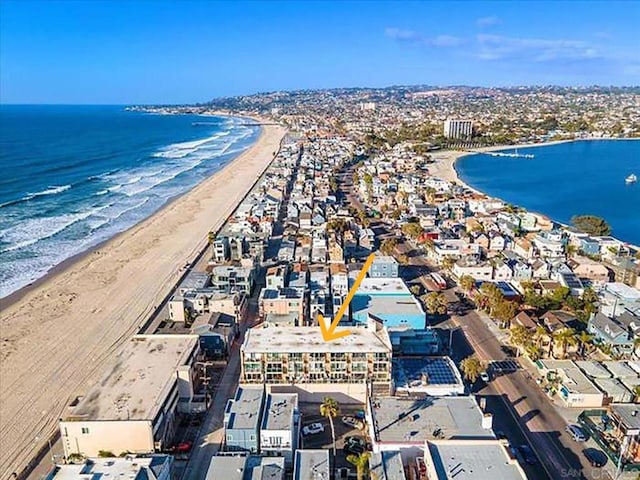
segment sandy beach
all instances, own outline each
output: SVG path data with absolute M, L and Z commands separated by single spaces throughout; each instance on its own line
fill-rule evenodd
M 179 268 L 193 258 L 204 246 L 208 232 L 220 226 L 270 163 L 286 131 L 283 127 L 266 125 L 257 143 L 224 168 L 183 196 L 170 203 L 151 217 L 82 256 L 65 268 L 59 269 L 31 288 L 2 301 L 0 324 L 1 357 L 0 380 L 0 479 L 9 479 L 13 472 L 19 473 L 57 428 L 57 422 L 70 399 L 83 394 L 105 368 L 114 354 L 137 329 L 160 302 L 179 277 Z

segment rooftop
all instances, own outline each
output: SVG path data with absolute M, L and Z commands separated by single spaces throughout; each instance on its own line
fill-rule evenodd
M 238 455 L 228 456 L 212 456 L 205 480 L 217 480 L 221 479 L 228 480 L 283 480 L 285 477 L 285 462 L 283 457 L 274 457 L 242 456 Z
M 421 444 L 425 441 L 437 438 L 452 439 L 491 439 L 495 438 L 492 430 L 483 428 L 482 424 L 483 414 L 476 402 L 474 397 L 469 396 L 449 397 L 429 397 L 422 399 L 415 399 L 396 397 L 378 397 L 373 400 L 373 416 L 377 438 L 380 443 L 402 443 Z
M 116 479 L 121 478 L 131 480 L 148 480 L 159 476 L 163 470 L 171 468 L 171 458 L 167 455 L 153 455 L 153 456 L 141 458 L 130 456 L 123 458 L 91 458 L 81 464 L 73 464 L 57 465 L 46 475 L 46 480 L 99 480 L 107 477 Z
M 272 393 L 267 396 L 265 411 L 262 422 L 262 430 L 289 430 L 293 422 L 294 415 L 298 405 L 298 399 L 297 394 Z
M 402 357 L 393 359 L 393 377 L 396 388 L 410 388 L 430 385 L 431 386 L 456 385 L 464 388 L 461 376 L 452 360 L 448 357 Z
M 179 290 L 189 290 L 205 288 L 208 284 L 209 280 L 209 274 L 204 272 L 200 272 L 192 271 L 187 276 L 182 282 L 179 287 Z
M 613 413 L 623 421 L 625 425 L 628 429 L 635 429 L 640 430 L 640 406 L 633 404 L 611 404 L 610 409 Z
M 491 441 L 481 442 L 476 441 L 472 442 L 428 442 L 428 454 L 437 473 L 438 480 L 484 480 L 488 479 L 495 480 L 523 480 L 527 478 L 515 459 L 511 460 L 508 455 L 505 447 L 497 441 Z
M 264 390 L 263 386 L 246 386 L 237 388 L 235 398 L 229 399 L 225 411 L 225 429 L 246 429 L 257 430 L 259 425 L 260 416 L 263 402 Z
M 369 461 L 371 476 L 371 478 L 375 478 L 378 480 L 406 480 L 401 454 L 401 451 L 384 451 L 379 453 L 372 453 Z
M 242 348 L 243 353 L 263 353 L 267 352 L 292 353 L 356 352 L 381 353 L 391 352 L 391 346 L 388 334 L 385 329 L 375 332 L 367 328 L 353 328 L 350 335 L 339 338 L 328 343 L 324 341 L 319 327 L 257 327 L 247 330 Z
M 566 389 L 568 393 L 589 394 L 601 394 L 600 390 L 592 382 L 580 369 L 572 360 L 539 360 L 547 370 L 561 370 L 564 377 L 562 388 Z
M 152 420 L 176 381 L 176 368 L 189 364 L 191 355 L 195 352 L 198 346 L 198 337 L 194 335 L 135 335 L 116 356 L 113 368 L 103 375 L 63 420 Z
M 295 456 L 294 475 L 293 480 L 329 480 L 330 476 L 329 454 L 329 450 L 297 450 Z

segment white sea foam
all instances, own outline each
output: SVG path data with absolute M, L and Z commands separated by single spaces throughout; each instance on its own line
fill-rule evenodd
M 65 191 L 71 188 L 71 185 L 65 185 L 61 186 L 56 186 L 50 187 L 42 191 L 37 192 L 33 193 L 28 193 L 24 197 L 6 202 L 0 203 L 0 207 L 3 207 L 18 203 L 24 202 L 38 197 L 50 195 L 54 195 Z

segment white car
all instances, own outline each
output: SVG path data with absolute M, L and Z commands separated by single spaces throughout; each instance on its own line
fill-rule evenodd
M 312 435 L 324 432 L 324 426 L 320 423 L 314 423 L 303 427 L 302 432 L 303 436 L 305 436 Z

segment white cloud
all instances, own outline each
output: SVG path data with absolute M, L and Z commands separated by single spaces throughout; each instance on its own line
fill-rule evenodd
M 385 29 L 385 35 L 397 41 L 404 42 L 417 45 L 448 48 L 460 46 L 464 43 L 464 39 L 449 35 L 440 35 L 433 37 L 428 37 L 412 30 L 401 29 L 390 27 Z
M 541 62 L 561 60 L 580 60 L 602 58 L 601 54 L 595 47 L 584 41 L 578 40 L 554 39 L 519 38 L 485 34 L 478 34 L 477 39 L 479 49 L 477 57 L 483 60 L 494 60 L 518 58 L 529 61 Z
M 501 19 L 498 17 L 494 15 L 494 16 L 479 17 L 476 21 L 477 26 L 482 28 L 487 27 L 498 25 L 501 23 Z

